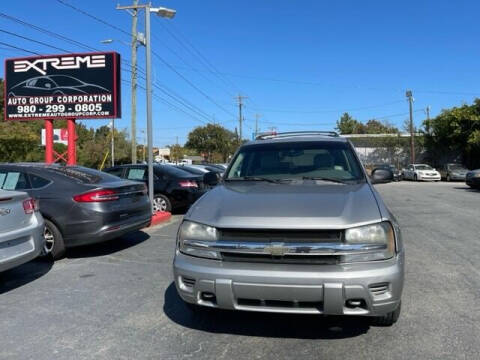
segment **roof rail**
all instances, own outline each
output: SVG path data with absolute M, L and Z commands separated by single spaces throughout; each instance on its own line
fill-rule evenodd
M 273 132 L 258 134 L 260 135 L 256 136 L 256 140 L 264 140 L 269 139 L 280 138 L 300 136 L 318 136 L 339 137 L 338 133 L 337 133 L 333 131 L 296 131 L 294 132 L 283 132 L 279 133 Z

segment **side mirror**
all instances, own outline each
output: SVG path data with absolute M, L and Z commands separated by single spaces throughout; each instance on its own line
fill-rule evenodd
M 219 181 L 219 177 L 216 173 L 212 172 L 209 172 L 204 174 L 203 180 L 205 184 L 211 186 L 215 186 L 217 185 Z
M 394 180 L 394 175 L 392 171 L 388 169 L 382 169 L 378 168 L 373 170 L 370 177 L 373 184 L 380 183 L 384 183 L 389 182 Z

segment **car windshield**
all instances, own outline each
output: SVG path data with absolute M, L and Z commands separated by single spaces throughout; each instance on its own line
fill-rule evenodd
M 447 166 L 450 168 L 448 169 L 453 170 L 467 170 L 462 165 L 456 164 L 451 164 Z
M 258 180 L 262 179 L 277 180 L 314 179 L 340 181 L 356 181 L 365 179 L 359 163 L 349 144 L 345 142 L 335 141 L 317 141 L 313 142 L 292 142 L 259 144 L 243 146 L 237 154 L 227 175 L 225 180 Z
M 433 170 L 433 168 L 431 166 L 427 165 L 417 165 L 415 166 L 416 170 Z

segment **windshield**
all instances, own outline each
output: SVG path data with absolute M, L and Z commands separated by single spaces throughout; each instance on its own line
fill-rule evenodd
M 345 181 L 365 179 L 360 165 L 349 144 L 344 142 L 318 141 L 314 142 L 294 142 L 259 144 L 246 146 L 241 149 L 235 158 L 225 180 L 241 179 L 247 177 L 288 180 L 308 178 L 318 178 Z
M 418 170 L 433 170 L 433 168 L 431 166 L 427 165 L 417 165 L 414 167 Z
M 450 168 L 448 169 L 453 170 L 466 170 L 462 165 L 456 164 L 451 164 L 447 166 Z

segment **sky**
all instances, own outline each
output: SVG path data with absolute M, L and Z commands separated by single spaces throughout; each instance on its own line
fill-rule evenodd
M 216 122 L 232 130 L 239 126 L 236 95 L 245 96 L 243 138 L 252 138 L 257 113 L 259 131 L 267 131 L 273 126 L 278 131 L 311 130 L 333 130 L 341 114 L 347 111 L 356 119 L 364 121 L 374 118 L 388 122 L 400 128 L 408 117 L 408 105 L 405 95 L 407 89 L 412 90 L 414 98 L 414 122 L 419 127 L 426 116 L 425 108 L 430 105 L 432 117 L 443 109 L 472 102 L 480 93 L 479 57 L 480 53 L 478 17 L 480 2 L 459 0 L 372 1 L 274 0 L 153 0 L 153 5 L 177 9 L 176 17 L 171 20 L 152 15 L 153 80 L 154 84 L 153 113 L 154 147 L 185 142 L 189 131 L 208 122 Z M 0 54 L 3 59 L 28 55 L 24 50 L 47 54 L 59 54 L 51 45 L 73 52 L 84 52 L 83 44 L 101 51 L 118 51 L 124 60 L 130 61 L 131 16 L 124 10 L 116 10 L 116 4 L 129 5 L 133 0 L 17 0 L 3 3 L 0 15 Z M 130 84 L 122 81 L 122 118 L 115 121 L 115 127 L 130 130 Z M 145 90 L 138 88 L 137 141 L 143 142 L 146 125 L 146 103 Z M 74 44 L 8 19 L 5 14 L 80 43 Z M 138 47 L 138 64 L 140 74 L 145 68 L 145 49 Z M 95 127 L 108 124 L 106 120 L 81 120 L 86 124 Z M 144 13 L 139 14 L 138 31 L 144 32 Z M 129 67 L 125 63 L 122 79 L 130 81 Z M 101 44 L 104 39 L 114 39 L 111 44 Z M 145 79 L 139 79 L 139 86 L 145 86 Z M 3 31 L 29 38 L 22 39 Z

